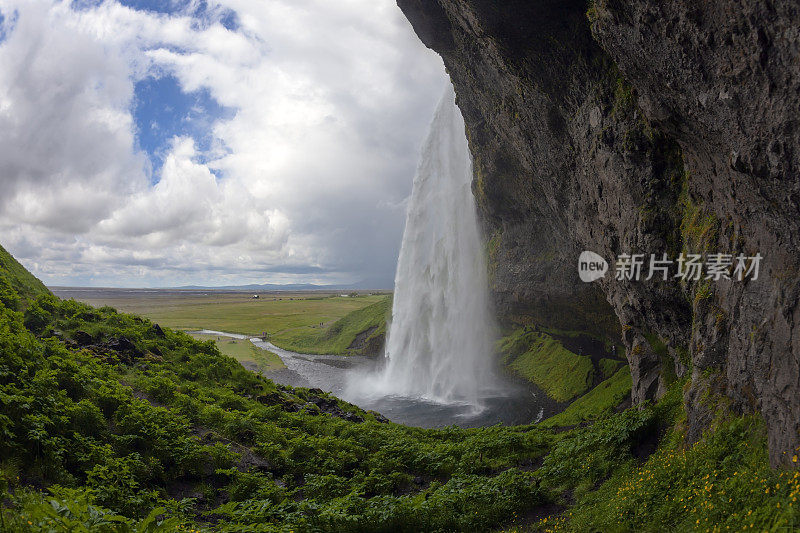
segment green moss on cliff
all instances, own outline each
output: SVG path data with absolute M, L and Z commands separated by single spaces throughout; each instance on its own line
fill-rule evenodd
M 615 76 L 615 87 L 613 104 L 611 113 L 612 117 L 628 114 L 634 110 L 636 106 L 635 92 L 633 86 L 626 82 L 615 66 L 614 70 Z
M 594 0 L 589 0 L 587 9 L 586 16 L 591 26 L 597 19 L 598 15 L 597 8 Z
M 715 250 L 720 227 L 720 222 L 714 213 L 702 203 L 696 202 L 688 191 L 688 182 L 679 199 L 682 210 L 682 216 L 680 227 L 683 240 L 683 249 L 685 253 L 706 254 Z
M 669 353 L 667 345 L 661 338 L 654 334 L 650 333 L 644 333 L 645 338 L 652 348 L 654 353 L 659 357 L 661 368 L 661 374 L 664 385 L 669 386 L 677 380 L 677 376 L 675 370 L 675 365 L 673 360 Z

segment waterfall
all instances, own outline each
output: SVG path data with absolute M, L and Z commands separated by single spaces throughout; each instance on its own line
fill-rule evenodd
M 385 394 L 393 394 L 444 403 L 462 402 L 475 406 L 480 404 L 483 387 L 492 381 L 491 346 L 492 320 L 489 307 L 486 259 L 478 223 L 475 203 L 471 188 L 472 162 L 466 138 L 463 118 L 456 104 L 453 88 L 449 83 L 431 123 L 414 182 L 396 274 L 392 318 L 385 351 L 386 363 L 381 375 L 373 378 L 372 386 Z

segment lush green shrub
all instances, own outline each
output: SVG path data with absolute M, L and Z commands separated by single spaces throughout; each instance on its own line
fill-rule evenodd
M 228 488 L 231 500 L 235 502 L 240 502 L 248 500 L 255 500 L 275 504 L 283 501 L 286 496 L 285 490 L 277 485 L 271 477 L 260 473 L 242 472 L 236 469 L 229 469 L 221 472 L 231 476 L 232 480 Z
M 0 278 L 0 305 L 1 305 L 11 310 L 18 310 L 20 304 L 20 300 L 19 296 L 8 281 L 4 278 Z
M 164 517 L 166 509 L 161 507 L 153 508 L 146 517 L 140 520 L 132 520 L 115 513 L 96 504 L 94 495 L 91 491 L 54 486 L 50 488 L 51 496 L 33 492 L 22 491 L 14 496 L 14 507 L 16 513 L 5 513 L 3 518 L 4 530 L 11 532 L 86 532 L 109 533 L 160 533 L 173 532 L 178 529 L 186 529 L 184 520 L 177 517 Z
M 51 320 L 51 314 L 47 311 L 37 302 L 32 302 L 25 311 L 24 318 L 24 324 L 27 329 L 36 334 L 41 333 Z
M 88 472 L 87 483 L 98 504 L 128 516 L 138 516 L 146 513 L 157 503 L 158 497 L 155 491 L 143 490 L 139 481 L 148 477 L 148 467 L 137 453 L 119 458 L 112 458 L 102 464 L 97 464 Z

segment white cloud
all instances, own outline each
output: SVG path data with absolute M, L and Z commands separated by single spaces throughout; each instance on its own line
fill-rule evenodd
M 170 152 L 165 161 L 160 180 L 155 186 L 130 197 L 127 204 L 97 225 L 97 238 L 121 247 L 125 241 L 136 244 L 138 248 L 154 250 L 170 246 L 176 242 L 185 241 L 212 246 L 223 246 L 233 243 L 251 250 L 280 250 L 288 239 L 288 219 L 277 209 L 260 208 L 250 193 L 236 180 L 218 181 L 207 167 L 195 161 L 197 154 L 192 139 L 175 138 Z
M 111 1 L 76 11 L 66 1 L 0 0 L 0 12 L 6 16 L 6 40 L 0 43 L 0 178 L 4 193 L 0 199 L 0 242 L 50 283 L 108 283 L 129 285 L 287 281 L 346 281 L 368 276 L 391 280 L 403 222 L 403 200 L 409 193 L 419 145 L 445 79 L 440 60 L 420 43 L 392 0 L 224 0 L 211 7 L 233 9 L 241 26 L 231 32 L 218 23 L 199 23 L 186 14 L 163 15 L 130 9 Z M 175 137 L 153 180 L 147 156 L 136 149 L 135 131 L 152 125 L 133 123 L 134 82 L 154 73 L 175 75 L 185 92 L 204 89 L 235 114 L 212 123 L 213 150 L 199 154 L 193 138 Z

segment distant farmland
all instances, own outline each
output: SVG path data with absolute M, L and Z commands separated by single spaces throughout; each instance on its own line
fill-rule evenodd
M 259 293 L 256 300 L 247 292 L 104 289 L 63 289 L 57 288 L 53 291 L 61 298 L 74 298 L 97 307 L 109 306 L 123 312 L 144 316 L 163 326 L 189 331 L 206 329 L 257 336 L 266 332 L 275 343 L 282 346 L 281 340 L 286 340 L 293 345 L 300 339 L 322 337 L 331 325 L 349 314 L 390 298 L 389 293 L 343 296 L 341 292 L 297 292 Z M 307 344 L 306 348 L 314 348 Z

